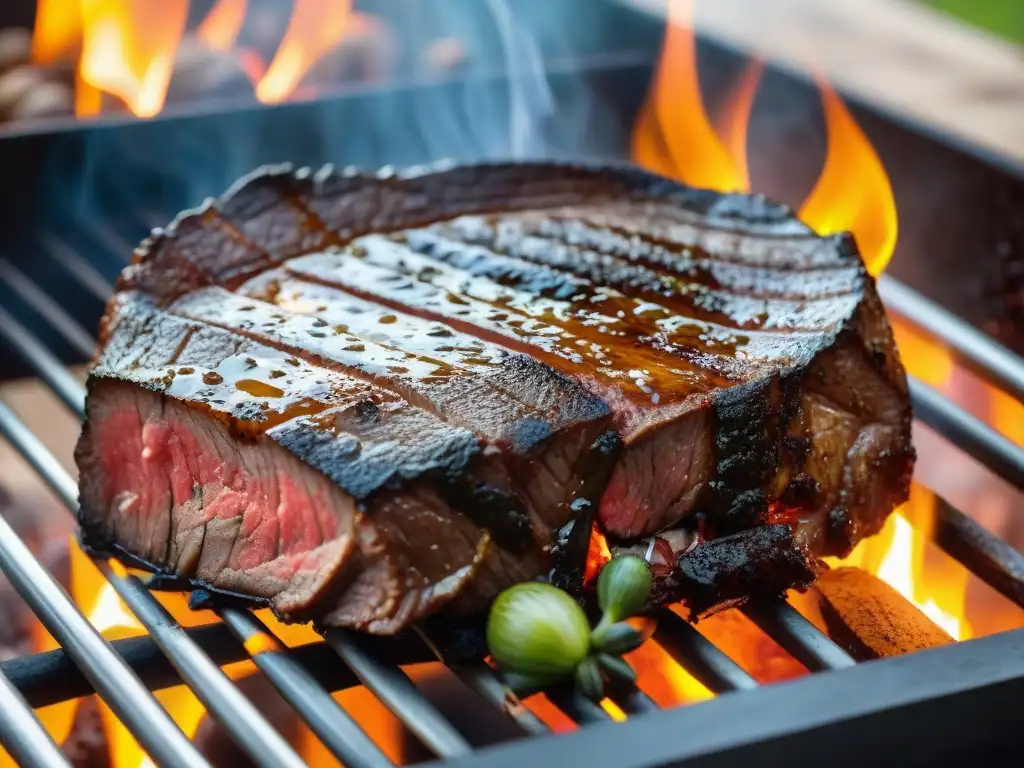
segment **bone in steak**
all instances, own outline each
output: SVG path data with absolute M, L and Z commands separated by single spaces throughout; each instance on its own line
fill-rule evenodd
M 282 616 L 388 635 L 434 613 L 456 618 L 480 615 L 497 592 L 514 582 L 581 570 L 593 519 L 615 547 L 644 549 L 656 567 L 659 600 L 685 600 L 694 614 L 813 580 L 820 555 L 843 555 L 906 498 L 913 460 L 906 381 L 879 298 L 849 236 L 818 237 L 781 207 L 759 197 L 690 189 L 631 167 L 537 163 L 464 166 L 388 175 L 265 168 L 141 244 L 101 324 L 102 348 L 90 377 L 86 424 L 77 449 L 84 540 L 203 586 L 263 599 Z

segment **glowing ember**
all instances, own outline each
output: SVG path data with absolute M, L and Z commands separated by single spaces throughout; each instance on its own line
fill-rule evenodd
M 233 46 L 244 23 L 247 9 L 247 0 L 221 0 L 210 11 L 196 31 L 196 36 L 201 40 L 211 49 L 217 51 L 229 51 Z
M 163 107 L 179 43 L 183 33 L 188 10 L 188 0 L 165 0 L 157 4 L 144 0 L 81 0 L 83 24 L 82 56 L 79 69 L 82 82 L 100 91 L 112 94 L 122 100 L 133 113 L 140 117 L 151 117 L 159 113 Z
M 351 19 L 351 0 L 295 0 L 293 11 L 283 39 L 265 74 L 256 87 L 256 96 L 262 103 L 275 103 L 283 101 L 291 95 L 311 66 L 322 56 L 334 48 L 344 37 L 349 28 Z
M 612 557 L 605 536 L 594 523 L 591 533 L 584 572 L 584 582 L 589 582 L 596 578 L 601 569 Z
M 72 60 L 77 53 L 77 49 L 81 39 L 82 19 L 79 0 L 37 0 L 35 24 L 32 41 L 32 61 L 41 64 L 48 64 L 55 61 Z
M 710 698 L 713 694 L 681 666 L 654 640 L 650 640 L 625 657 L 638 673 L 638 684 L 655 702 L 664 707 L 692 703 Z

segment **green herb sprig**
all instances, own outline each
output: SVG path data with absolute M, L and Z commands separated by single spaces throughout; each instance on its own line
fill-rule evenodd
M 582 608 L 568 593 L 548 584 L 532 582 L 515 585 L 501 593 L 493 603 L 487 622 L 486 637 L 491 656 L 498 665 L 510 687 L 518 691 L 539 689 L 557 682 L 573 679 L 579 692 L 596 701 L 603 697 L 606 684 L 611 679 L 634 681 L 636 673 L 621 656 L 643 643 L 643 635 L 624 620 L 639 613 L 647 603 L 653 586 L 649 567 L 643 559 L 633 555 L 614 556 L 602 569 L 597 580 L 597 598 L 603 615 L 593 630 Z

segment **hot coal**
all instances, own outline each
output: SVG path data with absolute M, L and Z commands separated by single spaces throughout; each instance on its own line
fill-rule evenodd
M 252 675 L 236 681 L 238 688 L 250 700 L 266 721 L 290 743 L 295 743 L 303 723 L 297 713 L 266 678 L 261 675 Z M 192 739 L 196 747 L 214 768 L 248 768 L 255 765 L 243 748 L 239 746 L 224 727 L 208 714 L 204 714 Z
M 390 176 L 268 168 L 242 181 L 220 200 L 185 214 L 141 245 L 104 317 L 100 355 L 90 377 L 87 423 L 76 453 L 81 473 L 81 525 L 91 546 L 111 547 L 215 590 L 239 592 L 269 603 L 282 616 L 390 635 L 434 613 L 457 619 L 479 616 L 501 588 L 550 573 L 566 525 L 591 513 L 614 546 L 659 539 L 688 543 L 684 552 L 672 549 L 659 595 L 688 602 L 695 614 L 813 580 L 819 555 L 844 555 L 906 498 L 913 458 L 906 381 L 880 301 L 849 236 L 817 237 L 783 208 L 758 197 L 689 189 L 633 168 L 538 163 L 470 166 Z M 608 440 L 620 447 L 608 467 Z
M 81 699 L 77 708 L 70 733 L 61 746 L 73 768 L 106 768 L 112 765 L 109 742 L 104 728 L 98 699 L 94 696 Z

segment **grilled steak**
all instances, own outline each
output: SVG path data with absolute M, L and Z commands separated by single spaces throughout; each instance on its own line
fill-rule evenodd
M 906 380 L 878 297 L 849 236 L 817 237 L 784 209 L 759 197 L 696 191 L 632 168 L 537 163 L 455 167 L 391 175 L 265 168 L 140 245 L 105 314 L 77 458 L 81 472 L 81 524 L 85 541 L 203 585 L 265 600 L 282 616 L 388 635 L 429 614 L 475 617 L 498 591 L 516 581 L 580 571 L 593 523 L 615 547 L 643 549 L 660 571 L 658 599 L 686 601 L 694 613 L 813 580 L 819 555 L 843 555 L 906 498 L 913 461 Z

